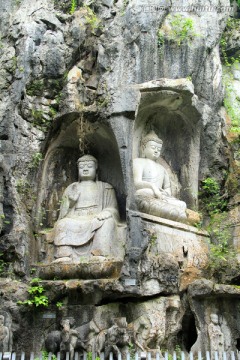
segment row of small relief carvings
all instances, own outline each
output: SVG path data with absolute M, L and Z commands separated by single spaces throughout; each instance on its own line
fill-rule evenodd
M 229 351 L 225 352 L 219 351 L 209 352 L 211 351 L 202 352 L 200 351 L 196 353 L 192 352 L 188 353 L 178 350 L 179 351 L 169 352 L 168 351 L 162 352 L 134 352 L 118 353 L 117 360 L 164 360 L 195 360 L 193 359 L 202 360 L 240 360 L 240 351 Z M 16 359 L 25 360 L 70 360 L 71 357 L 69 352 L 63 353 L 58 352 L 56 355 L 49 353 L 44 352 L 38 353 L 31 352 L 30 354 L 25 354 L 25 352 L 18 353 L 14 352 L 5 352 L 0 354 L 0 360 L 18 360 Z M 83 353 L 76 352 L 72 355 L 74 360 L 105 360 L 105 355 L 103 351 L 98 357 L 96 354 L 92 353 L 83 352 Z M 115 359 L 113 353 L 110 353 L 108 357 L 109 360 Z

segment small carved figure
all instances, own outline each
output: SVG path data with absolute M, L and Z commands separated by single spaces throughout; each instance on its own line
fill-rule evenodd
M 56 353 L 61 350 L 64 354 L 67 350 L 69 352 L 72 359 L 74 351 L 87 351 L 87 336 L 89 332 L 89 323 L 80 326 L 74 329 L 72 327 L 74 323 L 74 319 L 70 318 L 71 319 L 64 319 L 61 323 L 62 329 L 60 332 L 59 330 L 51 331 L 47 336 L 45 340 L 45 347 L 48 352 Z
M 160 346 L 164 337 L 165 331 L 165 324 L 162 325 L 164 325 L 164 329 L 155 324 L 151 321 L 150 317 L 142 316 L 139 319 L 134 322 L 134 341 L 138 348 L 142 350 L 143 351 L 147 351 L 153 349 L 160 349 Z
M 48 352 L 57 353 L 59 350 L 60 352 L 61 336 L 61 331 L 55 330 L 56 331 L 51 331 L 47 336 L 45 340 L 45 347 Z
M 100 352 L 104 351 L 106 360 L 107 358 L 108 360 L 110 352 L 117 356 L 119 352 L 123 353 L 127 350 L 130 339 L 128 332 L 128 326 L 125 318 L 115 318 L 113 324 L 109 329 L 100 329 L 96 323 L 92 320 L 90 323 L 90 330 L 88 346 L 88 350 L 97 354 L 100 356 Z
M 143 158 L 137 158 L 133 160 L 133 172 L 136 191 L 135 196 L 137 205 L 139 210 L 145 213 L 177 221 L 185 222 L 187 218 L 186 211 L 186 203 L 171 196 L 171 189 L 169 176 L 165 168 L 157 162 L 161 152 L 162 144 L 162 140 L 158 138 L 156 134 L 152 131 L 142 139 L 142 144 Z
M 210 346 L 211 352 L 216 352 L 214 351 L 223 352 L 224 350 L 224 336 L 221 330 L 219 323 L 218 315 L 213 313 L 210 316 L 210 320 L 211 320 L 210 324 L 208 326 L 208 333 L 210 341 Z
M 70 354 L 70 359 L 72 360 L 74 355 L 74 351 L 76 347 L 78 338 L 78 332 L 75 330 L 71 328 L 71 321 L 68 319 L 64 319 L 61 323 L 62 327 L 61 336 L 60 351 L 63 352 L 69 352 Z
M 10 332 L 8 327 L 4 325 L 4 316 L 2 315 L 0 315 L 0 352 L 4 352 L 12 350 L 10 348 Z
M 119 319 L 115 319 L 113 326 L 108 329 L 106 335 L 106 350 L 105 354 L 106 358 L 110 358 L 109 357 L 110 352 L 114 352 L 112 353 L 117 356 L 118 353 L 121 352 L 123 353 L 126 352 L 127 347 L 129 343 L 130 339 L 127 329 L 127 323 L 126 318 L 117 318 Z
M 113 188 L 110 184 L 99 181 L 96 181 L 97 165 L 97 160 L 92 155 L 85 155 L 78 160 L 79 181 L 68 186 L 63 195 L 59 218 L 54 228 L 54 242 L 56 249 L 55 262 L 64 262 L 78 260 L 80 256 L 88 255 L 103 256 L 117 256 L 117 247 L 114 241 L 116 234 L 116 226 L 119 219 L 119 215 L 115 193 Z

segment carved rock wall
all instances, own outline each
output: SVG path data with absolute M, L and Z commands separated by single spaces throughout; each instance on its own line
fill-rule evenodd
M 167 30 L 171 21 L 167 11 L 158 11 L 139 0 L 121 1 L 97 0 L 90 5 L 101 24 L 95 28 L 87 5 L 79 1 L 75 12 L 70 15 L 71 1 L 34 0 L 8 1 L 0 0 L 1 19 L 0 142 L 0 226 L 1 230 L 0 251 L 3 267 L 1 285 L 0 311 L 9 330 L 9 347 L 13 344 L 16 350 L 41 350 L 49 331 L 56 331 L 56 338 L 63 330 L 61 320 L 74 319 L 70 327 L 78 332 L 78 345 L 81 350 L 93 342 L 99 347 L 108 335 L 109 349 L 115 344 L 110 335 L 117 331 L 103 334 L 114 325 L 113 318 L 126 318 L 126 339 L 117 347 L 125 349 L 131 336 L 139 349 L 173 349 L 178 345 L 189 351 L 192 346 L 203 350 L 210 346 L 208 327 L 211 313 L 220 314 L 221 306 L 217 290 L 210 285 L 194 283 L 198 290 L 195 296 L 187 287 L 195 280 L 204 276 L 202 264 L 185 266 L 185 255 L 198 251 L 200 260 L 205 258 L 206 244 L 186 249 L 182 238 L 177 253 L 160 253 L 169 240 L 162 240 L 160 231 L 151 230 L 134 211 L 133 191 L 132 158 L 137 156 L 141 135 L 153 127 L 164 140 L 163 158 L 170 169 L 174 193 L 182 198 L 194 211 L 198 204 L 198 182 L 210 175 L 223 180 L 223 171 L 228 169 L 230 151 L 225 136 L 225 118 L 221 108 L 223 98 L 222 71 L 219 53 L 219 43 L 228 15 L 228 11 L 208 12 L 199 9 L 192 12 L 181 11 L 182 16 L 193 20 L 195 35 L 178 45 L 177 39 L 169 40 Z M 127 223 L 126 255 L 120 278 L 81 280 L 45 280 L 44 286 L 52 304 L 48 311 L 55 314 L 56 318 L 44 320 L 45 310 L 40 307 L 29 312 L 26 307 L 17 305 L 18 300 L 24 301 L 28 296 L 26 282 L 35 271 L 32 264 L 41 260 L 42 243 L 41 230 L 52 227 L 58 216 L 59 203 L 63 190 L 77 178 L 75 163 L 80 154 L 78 125 L 82 120 L 88 125 L 84 130 L 90 152 L 98 158 L 101 180 L 111 183 L 116 191 L 122 221 Z M 220 330 L 227 335 L 224 343 L 227 349 L 234 348 L 240 333 L 234 314 L 238 307 L 237 292 L 230 296 L 232 288 L 221 289 L 225 313 L 219 321 Z M 229 0 L 208 0 L 204 6 L 229 6 Z M 58 338 L 56 350 L 71 343 Z M 163 31 L 164 43 L 159 42 L 158 29 Z M 176 1 L 178 6 L 189 6 L 189 1 Z M 93 320 L 98 324 L 89 330 L 87 326 Z M 62 309 L 55 309 L 58 301 L 64 302 Z M 200 5 L 201 1 L 193 0 L 190 5 Z M 151 242 L 157 233 L 157 245 Z M 124 329 L 123 320 L 117 328 Z M 150 334 L 150 326 L 155 330 Z M 175 234 L 174 241 L 180 234 Z

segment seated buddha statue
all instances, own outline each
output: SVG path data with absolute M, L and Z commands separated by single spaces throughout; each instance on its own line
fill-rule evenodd
M 133 162 L 133 170 L 134 182 L 136 190 L 135 195 L 136 203 L 139 211 L 152 215 L 180 222 L 185 222 L 187 218 L 186 209 L 186 203 L 175 198 L 171 194 L 171 188 L 169 176 L 165 168 L 157 162 L 161 154 L 162 142 L 155 133 L 152 131 L 142 139 L 142 151 L 143 157 L 134 159 Z
M 53 231 L 55 250 L 55 262 L 70 262 L 80 260 L 80 256 L 117 256 L 116 243 L 115 239 L 116 235 L 116 228 L 119 218 L 117 203 L 114 189 L 110 184 L 96 180 L 97 166 L 98 166 L 96 158 L 90 155 L 84 155 L 78 161 L 78 167 L 79 181 L 75 182 L 68 186 L 63 195 L 61 205 L 59 218 L 54 227 Z

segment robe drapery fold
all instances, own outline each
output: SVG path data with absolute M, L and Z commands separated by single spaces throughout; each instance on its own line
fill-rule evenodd
M 54 230 L 54 244 L 57 246 L 83 246 L 88 244 L 93 238 L 97 230 L 102 227 L 103 224 L 110 219 L 99 220 L 96 216 L 104 210 L 110 212 L 112 216 L 117 222 L 119 219 L 117 203 L 114 189 L 110 184 L 99 181 L 96 181 L 95 195 L 93 195 L 93 198 L 89 197 L 91 201 L 81 207 L 81 199 L 87 196 L 83 193 L 83 189 L 79 181 L 68 186 L 64 193 L 60 211 L 59 219 L 55 225 Z

